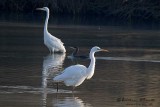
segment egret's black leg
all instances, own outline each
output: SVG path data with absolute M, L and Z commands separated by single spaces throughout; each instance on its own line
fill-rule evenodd
M 51 50 L 49 49 L 50 56 L 52 54 Z
M 58 82 L 56 83 L 57 87 L 57 93 L 58 91 Z
M 72 94 L 74 92 L 75 86 L 73 86 L 72 89 Z

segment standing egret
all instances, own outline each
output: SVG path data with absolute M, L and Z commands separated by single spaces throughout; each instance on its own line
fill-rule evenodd
M 67 86 L 72 86 L 73 88 L 73 89 L 77 86 L 81 85 L 85 79 L 89 79 L 94 75 L 95 65 L 96 60 L 94 56 L 95 52 L 104 51 L 108 52 L 108 50 L 105 50 L 100 48 L 96 46 L 94 46 L 90 51 L 90 52 L 89 56 L 91 60 L 90 64 L 88 68 L 83 65 L 78 65 L 80 64 L 69 66 L 71 67 L 68 67 L 62 72 L 63 73 L 53 78 L 54 81 L 58 83 L 58 82 L 65 82 L 63 83 Z M 57 85 L 57 92 L 58 90 L 58 84 Z
M 63 46 L 63 42 L 59 39 L 52 35 L 48 32 L 48 25 L 49 15 L 49 11 L 48 7 L 45 7 L 41 8 L 37 8 L 37 10 L 41 10 L 46 11 L 46 15 L 47 13 L 44 27 L 44 43 L 48 48 L 50 52 L 50 53 L 59 52 L 65 53 L 66 51 L 65 47 Z

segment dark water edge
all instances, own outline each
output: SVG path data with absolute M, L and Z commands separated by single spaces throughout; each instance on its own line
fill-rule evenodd
M 112 26 L 108 25 L 104 26 L 92 25 L 57 25 L 51 22 L 49 25 L 49 32 L 62 40 L 65 44 L 65 46 L 96 46 L 94 45 L 102 46 L 111 47 L 132 48 L 159 48 L 160 46 L 160 31 L 157 29 L 135 29 L 129 26 Z M 34 46 L 41 45 L 43 42 L 43 20 L 38 20 L 41 22 L 35 22 L 31 23 L 23 22 L 0 22 L 0 36 L 1 34 L 0 41 L 0 45 L 3 46 L 8 46 L 12 45 L 17 46 Z
M 75 15 L 77 16 L 66 14 L 62 14 L 58 15 L 53 12 L 51 12 L 50 15 L 50 19 L 49 23 L 59 25 L 85 25 L 102 26 L 120 26 L 124 27 L 125 26 L 129 26 L 135 29 L 160 29 L 160 22 L 159 20 L 149 19 L 144 20 L 140 18 L 136 17 L 132 17 L 128 19 L 124 18 L 122 19 L 116 16 L 111 17 L 107 17 L 96 15 Z M 27 13 L 23 12 L 10 12 L 12 13 L 6 12 L 1 12 L 0 19 L 3 22 L 10 22 L 21 23 L 25 22 L 30 23 L 38 23 L 43 21 L 45 17 L 45 12 L 35 10 Z

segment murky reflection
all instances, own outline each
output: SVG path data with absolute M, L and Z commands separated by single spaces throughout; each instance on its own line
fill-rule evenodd
M 47 95 L 49 90 L 47 86 L 50 82 L 52 85 L 52 78 L 57 74 L 63 69 L 63 64 L 65 57 L 65 53 L 61 54 L 51 54 L 45 57 L 44 56 L 43 64 L 42 79 L 42 95 L 43 107 L 46 107 L 47 105 Z M 53 88 L 52 90 L 54 90 Z M 55 92 L 56 94 L 56 91 Z
M 92 107 L 90 104 L 86 103 L 81 99 L 79 97 L 75 97 L 72 93 L 70 96 L 57 95 L 57 96 L 54 100 L 53 98 L 53 102 L 51 103 L 53 103 L 53 107 Z
M 56 74 L 59 74 L 57 73 L 63 69 L 63 63 L 65 58 L 65 54 L 52 54 L 50 55 L 49 55 L 45 57 L 44 56 L 43 64 L 42 79 L 42 87 L 45 88 L 47 87 L 47 81 L 48 79 L 52 79 Z

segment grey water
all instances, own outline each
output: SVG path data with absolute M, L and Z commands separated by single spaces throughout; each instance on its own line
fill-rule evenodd
M 54 54 L 50 55 L 48 50 L 43 43 L 43 23 L 29 23 L 1 22 L 0 25 L 0 93 L 0 107 L 138 107 L 136 106 L 145 107 L 159 107 L 160 103 L 160 59 L 159 36 L 160 32 L 157 30 L 136 30 L 128 27 L 112 26 L 66 25 L 49 24 L 49 32 L 62 40 L 66 46 L 67 52 L 66 54 Z M 94 76 L 90 80 L 86 80 L 83 84 L 77 87 L 72 94 L 72 88 L 64 86 L 64 84 L 60 84 L 58 94 L 56 91 L 56 85 L 53 83 L 52 78 L 60 73 L 67 67 L 78 63 L 88 66 L 90 61 L 89 59 L 71 59 L 67 57 L 74 51 L 68 47 L 73 46 L 79 46 L 80 50 L 79 54 L 88 55 L 90 48 L 95 45 L 111 51 L 107 53 L 104 52 L 96 53 L 96 67 Z M 146 38 L 144 40 L 142 36 L 157 37 L 158 39 L 154 38 L 155 42 L 148 44 L 148 41 L 153 38 L 144 37 Z M 138 39 L 137 43 L 133 43 L 132 39 Z M 132 36 L 137 38 L 129 38 Z M 155 49 L 151 46 L 157 47 Z M 123 40 L 122 37 L 126 37 Z

